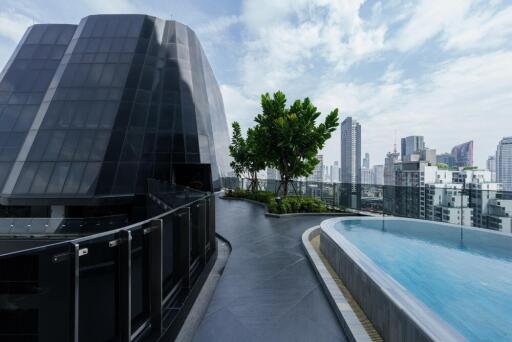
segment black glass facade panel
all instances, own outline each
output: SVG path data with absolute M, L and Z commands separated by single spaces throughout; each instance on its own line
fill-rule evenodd
M 220 179 L 227 168 L 228 131 L 219 87 L 195 33 L 183 24 L 143 15 L 98 15 L 84 18 L 79 25 L 37 25 L 30 27 L 1 76 L 0 83 L 0 183 L 2 204 L 14 197 L 29 200 L 36 198 L 50 204 L 61 204 L 67 198 L 81 199 L 85 202 L 107 197 L 133 195 L 146 192 L 146 179 L 151 178 L 174 182 L 185 177 L 179 175 L 181 167 L 208 166 L 207 189 L 220 188 Z

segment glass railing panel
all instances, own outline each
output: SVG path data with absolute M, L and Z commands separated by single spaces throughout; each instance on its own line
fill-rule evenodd
M 66 342 L 73 340 L 74 314 L 73 308 L 75 279 L 74 274 L 74 248 L 69 244 L 61 244 L 47 249 L 41 248 L 14 255 L 0 257 L 0 341 L 17 341 Z
M 79 298 L 79 315 L 80 319 L 79 332 L 80 341 L 113 341 L 118 335 L 117 324 L 117 320 L 119 308 L 119 287 L 118 283 L 119 271 L 119 259 L 118 248 L 112 246 L 111 242 L 120 238 L 117 234 L 102 236 L 104 237 L 95 238 L 80 242 L 80 249 L 87 252 L 79 258 L 79 279 L 80 283 Z
M 168 300 L 173 294 L 177 288 L 183 286 L 188 287 L 188 281 L 190 261 L 190 209 L 186 207 L 171 213 L 163 218 L 163 229 L 162 233 L 163 247 L 163 297 Z
M 133 335 L 150 317 L 150 303 L 148 294 L 149 288 L 149 246 L 144 229 L 149 227 L 151 225 L 148 224 L 131 230 L 131 310 L 131 331 Z

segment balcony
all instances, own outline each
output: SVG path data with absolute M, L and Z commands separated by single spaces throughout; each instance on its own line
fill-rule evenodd
M 354 334 L 343 315 L 338 314 L 321 275 L 300 241 L 305 231 L 332 217 L 332 214 L 279 217 L 268 215 L 266 207 L 242 201 L 228 201 L 212 194 L 152 182 L 146 199 L 148 219 L 127 224 L 127 218 L 114 216 L 100 219 L 36 220 L 1 220 L 0 290 L 1 340 L 74 341 L 170 341 L 175 339 L 201 341 L 250 340 L 351 340 Z M 409 217 L 425 219 L 423 213 L 436 208 L 434 220 L 447 221 L 451 218 L 440 215 L 441 206 L 425 210 L 417 199 L 419 188 L 358 184 L 355 189 L 336 183 L 304 182 L 294 181 L 292 194 L 315 197 L 325 202 L 338 216 Z M 364 335 L 376 341 L 386 334 L 358 305 L 362 301 L 353 299 L 346 304 L 356 315 Z M 458 217 L 459 225 L 469 222 L 491 222 L 488 229 L 497 229 L 497 224 L 489 218 L 480 220 Z M 276 191 L 279 182 L 265 179 L 260 185 L 262 190 Z M 224 179 L 225 187 L 246 187 L 244 180 Z M 476 193 L 472 190 L 471 196 L 506 197 L 507 194 Z M 229 257 L 217 259 L 218 248 Z M 343 201 L 352 196 L 352 208 Z

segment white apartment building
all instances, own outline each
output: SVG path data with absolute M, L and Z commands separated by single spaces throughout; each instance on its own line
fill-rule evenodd
M 488 228 L 495 229 L 505 233 L 512 233 L 512 198 L 507 199 L 501 198 L 494 198 L 489 200 L 488 207 L 488 211 L 487 222 Z
M 463 193 L 464 184 L 426 184 L 425 186 L 426 206 L 425 204 L 426 219 L 431 220 L 461 225 L 472 226 L 472 221 L 473 209 L 469 207 L 469 195 Z

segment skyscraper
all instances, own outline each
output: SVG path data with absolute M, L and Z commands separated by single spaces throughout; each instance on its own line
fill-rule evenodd
M 370 168 L 370 157 L 369 153 L 365 153 L 365 157 L 363 159 L 362 163 L 362 167 L 368 169 Z
M 343 188 L 341 202 L 344 205 L 354 208 L 358 208 L 360 204 L 361 190 L 361 125 L 351 117 L 347 117 L 341 124 L 341 183 L 343 183 Z
M 512 191 L 512 136 L 508 137 L 504 137 L 500 142 L 497 147 L 496 156 L 496 172 L 497 182 L 503 184 L 503 190 L 508 191 Z
M 473 166 L 473 141 L 470 141 L 453 147 L 451 153 L 454 158 L 455 166 L 460 167 Z
M 402 160 L 403 160 L 408 156 L 411 154 L 415 153 L 419 153 L 425 148 L 424 137 L 422 136 L 407 136 L 409 137 L 402 138 L 401 141 L 401 152 Z
M 491 172 L 491 176 L 492 182 L 495 182 L 496 180 L 496 156 L 494 155 L 492 155 L 488 157 L 486 164 L 486 169 L 490 171 Z
M 324 170 L 323 155 L 317 155 L 316 157 L 319 161 L 319 162 L 315 167 L 312 174 L 308 177 L 309 182 L 310 181 L 317 182 L 322 182 L 323 180 Z
M 374 165 L 371 169 L 371 184 L 376 185 L 384 185 L 384 165 Z
M 29 28 L 0 76 L 0 106 L 3 110 L 1 118 L 0 188 L 2 205 L 48 207 L 59 215 L 69 203 L 89 209 L 93 205 L 104 208 L 100 203 L 112 203 L 112 197 L 120 197 L 127 203 L 146 191 L 148 178 L 188 185 L 192 182 L 208 190 L 219 189 L 221 179 L 228 165 L 227 154 L 229 139 L 221 94 L 213 73 L 195 33 L 183 24 L 143 15 L 93 15 L 82 20 L 79 25 L 34 25 Z
M 330 172 L 331 176 L 331 182 L 336 182 L 336 183 L 340 181 L 340 170 L 338 161 L 335 161 L 333 165 L 330 166 L 331 170 Z

